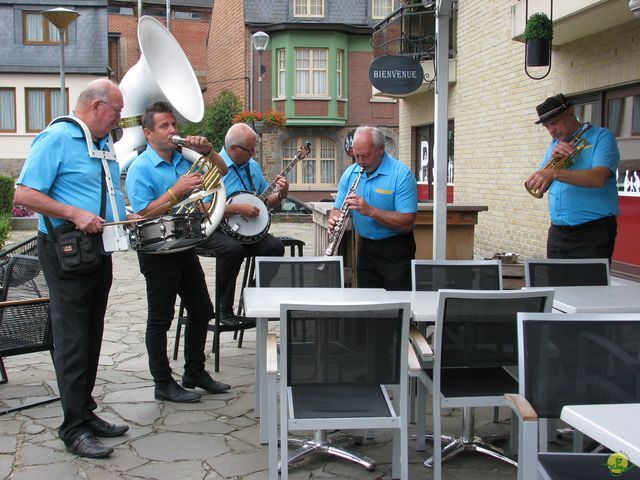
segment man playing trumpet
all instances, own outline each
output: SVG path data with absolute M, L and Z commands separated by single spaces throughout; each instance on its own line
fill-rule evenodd
M 552 140 L 538 171 L 531 174 L 525 182 L 526 188 L 540 195 L 548 191 L 551 225 L 548 232 L 547 258 L 607 258 L 611 261 L 617 229 L 618 202 L 616 176 L 620 156 L 614 135 L 607 129 L 579 123 L 571 103 L 562 93 L 548 98 L 536 108 L 539 118 L 535 124 L 542 124 L 552 136 Z M 544 168 L 548 163 L 561 160 L 570 156 L 571 161 L 567 168 Z M 579 140 L 583 142 L 580 151 L 574 151 Z
M 146 342 L 150 370 L 155 382 L 155 399 L 179 402 L 194 402 L 200 400 L 200 394 L 185 389 L 198 387 L 210 393 L 221 393 L 230 389 L 229 385 L 213 380 L 205 368 L 205 355 L 204 351 L 208 324 L 214 313 L 202 268 L 194 248 L 174 253 L 155 254 L 138 251 L 140 269 L 145 277 L 148 303 Z M 156 102 L 147 108 L 142 120 L 143 131 L 148 144 L 147 148 L 129 167 L 125 187 L 133 210 L 140 215 L 159 215 L 167 213 L 183 197 L 202 185 L 202 175 L 198 173 L 187 173 L 191 165 L 176 149 L 173 137 L 178 134 L 175 117 L 169 104 L 164 102 Z M 173 378 L 167 354 L 167 333 L 172 323 L 176 298 L 179 293 L 189 314 L 189 320 L 186 326 L 184 346 L 185 366 L 181 387 Z M 211 146 L 205 137 L 187 136 L 186 143 L 190 148 L 206 155 L 211 152 Z M 218 156 L 214 156 L 214 162 L 223 174 L 227 168 Z

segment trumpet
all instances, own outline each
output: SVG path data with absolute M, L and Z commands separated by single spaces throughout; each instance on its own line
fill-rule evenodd
M 548 162 L 540 169 L 537 171 L 549 169 L 568 169 L 573 163 L 573 161 L 576 157 L 586 146 L 586 138 L 581 135 L 590 127 L 590 123 L 584 123 L 577 133 L 569 140 L 573 145 L 573 149 L 571 153 L 562 157 L 556 159 L 550 158 Z M 541 199 L 545 193 L 536 189 L 531 189 L 525 181 L 525 188 L 527 192 L 536 198 Z

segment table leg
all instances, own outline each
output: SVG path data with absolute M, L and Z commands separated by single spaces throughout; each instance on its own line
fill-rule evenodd
M 260 444 L 268 444 L 268 415 L 262 413 L 267 411 L 266 360 L 266 342 L 268 330 L 268 318 L 258 318 L 256 325 L 256 375 L 255 394 L 256 398 L 255 415 L 259 420 L 259 438 Z

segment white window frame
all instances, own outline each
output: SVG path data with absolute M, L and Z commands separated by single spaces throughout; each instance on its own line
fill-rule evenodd
M 294 169 L 289 173 L 288 178 L 292 187 L 307 188 L 311 186 L 318 188 L 336 187 L 336 182 L 337 148 L 335 142 L 327 137 L 317 137 L 309 139 L 308 137 L 291 137 L 283 142 L 281 151 L 282 155 L 282 168 L 284 169 L 292 160 L 300 145 L 307 141 L 311 141 L 311 151 L 305 158 L 299 161 Z M 314 182 L 302 182 L 303 172 L 305 168 L 313 168 L 314 172 Z M 330 171 L 330 178 L 326 178 L 323 182 L 323 165 L 325 169 Z
M 324 18 L 324 0 L 293 0 L 293 16 L 295 17 Z
M 340 49 L 337 49 L 336 54 L 336 98 L 344 98 L 344 91 L 343 87 L 344 83 L 343 75 L 344 55 L 344 50 Z
M 295 74 L 295 79 L 294 83 L 295 89 L 295 98 L 327 98 L 329 94 L 329 73 L 328 69 L 329 49 L 325 48 L 295 48 L 294 54 Z M 316 73 L 324 71 L 324 91 L 315 92 L 316 87 L 314 79 Z M 307 89 L 307 93 L 302 93 L 298 72 L 306 71 L 308 79 L 306 84 Z M 324 60 L 324 68 L 317 68 L 313 66 L 316 61 L 317 52 L 323 52 L 325 58 L 317 60 Z M 307 61 L 309 66 L 302 68 L 298 66 L 301 59 L 299 55 L 302 52 L 308 52 Z
M 280 48 L 276 50 L 277 74 L 277 87 L 276 98 L 286 98 L 286 48 Z
M 16 89 L 12 87 L 0 87 L 0 113 L 0 132 L 7 133 L 16 133 Z
M 394 10 L 394 0 L 371 0 L 371 5 L 372 19 L 383 19 L 390 15 Z

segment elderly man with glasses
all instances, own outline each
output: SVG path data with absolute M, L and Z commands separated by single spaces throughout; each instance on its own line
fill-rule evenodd
M 285 253 L 283 243 L 277 238 L 268 234 L 256 243 L 246 244 L 225 234 L 219 227 L 202 246 L 213 249 L 216 254 L 216 260 L 220 282 L 220 323 L 227 326 L 254 326 L 254 321 L 235 315 L 233 308 L 236 280 L 244 258 L 252 256 L 281 256 Z M 257 135 L 248 125 L 240 123 L 231 126 L 225 137 L 225 147 L 219 152 L 228 167 L 228 173 L 223 177 L 227 198 L 237 192 L 250 192 L 259 196 L 269 185 L 263 175 L 260 165 L 252 158 L 255 153 Z M 224 216 L 240 215 L 246 218 L 258 217 L 260 209 L 253 204 L 234 202 L 226 205 Z M 266 197 L 265 202 L 268 208 L 273 208 L 283 199 L 287 197 L 289 185 L 284 177 L 279 176 L 276 180 L 277 188 L 275 192 Z

